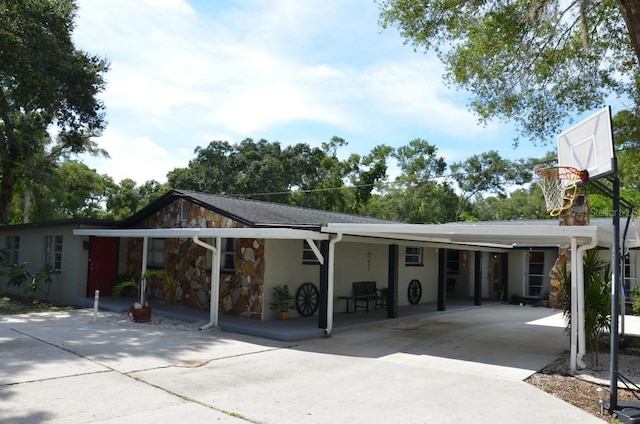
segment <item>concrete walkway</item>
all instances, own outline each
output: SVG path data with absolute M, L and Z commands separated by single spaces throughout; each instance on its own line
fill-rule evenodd
M 198 331 L 196 325 L 114 325 L 114 314 L 102 312 L 97 323 L 93 323 L 91 310 L 0 317 L 0 423 L 188 423 L 211 422 L 240 423 L 511 423 L 597 423 L 603 421 L 521 381 L 559 356 L 569 346 L 560 312 L 548 309 L 498 305 L 399 321 L 369 328 L 340 332 L 334 336 L 291 343 L 216 331 Z

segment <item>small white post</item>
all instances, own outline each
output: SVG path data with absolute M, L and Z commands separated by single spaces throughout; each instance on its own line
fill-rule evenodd
M 95 290 L 94 303 L 94 309 L 93 322 L 95 323 L 97 320 L 98 309 L 99 299 L 99 290 Z

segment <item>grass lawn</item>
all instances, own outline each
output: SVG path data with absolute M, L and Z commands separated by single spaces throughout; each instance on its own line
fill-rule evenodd
M 23 297 L 18 295 L 4 293 L 0 293 L 0 315 L 17 314 L 50 311 L 57 311 L 74 309 L 73 307 L 51 303 L 36 299 Z

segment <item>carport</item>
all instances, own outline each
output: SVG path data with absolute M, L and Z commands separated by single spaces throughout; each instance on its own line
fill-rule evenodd
M 376 240 L 389 243 L 389 257 L 398 256 L 398 241 L 418 242 L 438 246 L 463 246 L 481 249 L 494 249 L 507 250 L 521 247 L 552 246 L 562 246 L 570 248 L 572 258 L 578 258 L 586 250 L 596 246 L 611 247 L 611 233 L 595 226 L 519 225 L 515 222 L 492 225 L 458 224 L 425 225 L 417 224 L 327 224 L 320 232 L 287 228 L 176 228 L 154 229 L 83 229 L 74 231 L 74 235 L 78 236 L 143 238 L 145 247 L 148 238 L 191 238 L 194 242 L 209 250 L 212 254 L 210 322 L 202 328 L 218 326 L 218 298 L 220 259 L 215 247 L 204 242 L 203 239 L 214 238 L 219 247 L 222 238 L 247 238 L 317 240 L 326 242 L 327 247 L 323 253 L 310 243 L 318 260 L 326 267 L 326 308 L 321 308 L 319 319 L 326 335 L 330 335 L 333 329 L 334 301 L 334 261 L 335 245 L 344 239 L 357 240 Z M 584 280 L 582 272 L 576 261 L 571 261 L 572 287 L 572 316 L 577 317 L 577 324 L 571 327 L 571 366 L 574 371 L 577 365 L 584 366 L 582 359 L 586 352 L 584 337 Z M 389 288 L 391 293 L 397 289 L 397 274 L 394 281 L 394 267 L 390 264 L 389 275 Z M 144 273 L 147 261 L 143 260 L 142 273 Z M 445 290 L 443 278 L 439 290 Z M 396 305 L 392 301 L 391 314 Z
M 539 246 L 554 246 L 570 248 L 572 258 L 581 258 L 584 251 L 598 246 L 612 248 L 612 233 L 596 226 L 566 226 L 518 225 L 516 221 L 512 223 L 504 223 L 492 225 L 480 225 L 469 223 L 441 224 L 437 225 L 403 224 L 330 224 L 322 229 L 323 232 L 343 235 L 384 238 L 391 240 L 407 240 L 443 244 L 449 244 L 501 249 L 528 248 Z M 571 370 L 575 371 L 578 365 L 585 369 L 586 365 L 582 360 L 586 352 L 585 340 L 584 283 L 583 267 L 575 260 L 571 260 L 571 314 L 577 324 L 571 327 Z M 439 293 L 444 290 L 444 281 L 440 281 Z

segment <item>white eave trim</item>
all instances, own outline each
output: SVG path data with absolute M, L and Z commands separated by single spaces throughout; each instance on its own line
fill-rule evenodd
M 251 238 L 274 239 L 296 239 L 329 240 L 329 234 L 306 230 L 302 230 L 283 228 L 161 228 L 157 229 L 77 229 L 72 232 L 75 236 L 114 237 L 139 238 L 190 238 L 196 236 L 200 238 L 212 238 L 216 237 L 227 238 Z

